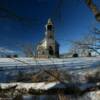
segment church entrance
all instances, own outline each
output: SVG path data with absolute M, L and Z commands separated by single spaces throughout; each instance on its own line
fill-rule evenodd
M 50 45 L 49 47 L 49 55 L 53 55 L 54 54 L 53 49 Z

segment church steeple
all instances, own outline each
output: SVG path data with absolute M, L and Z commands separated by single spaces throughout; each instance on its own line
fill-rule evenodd
M 46 30 L 45 34 L 47 38 L 54 38 L 54 29 L 53 24 L 50 18 L 49 18 L 46 25 L 45 24 Z
M 55 39 L 54 34 L 54 27 L 52 22 L 50 18 L 49 18 L 46 25 L 45 26 L 46 30 L 45 31 L 45 37 L 40 43 L 37 47 L 37 56 L 40 57 L 48 57 L 46 58 L 54 57 L 52 58 L 56 57 L 59 57 L 59 45 Z
M 50 25 L 54 25 L 53 24 L 51 20 L 51 18 L 48 19 L 48 24 Z

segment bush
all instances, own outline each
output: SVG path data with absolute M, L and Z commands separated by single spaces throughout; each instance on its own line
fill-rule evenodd
M 87 81 L 91 83 L 92 82 L 93 83 L 100 82 L 100 71 L 95 72 L 94 74 L 86 76 Z
M 78 54 L 76 52 L 75 55 L 74 53 L 72 57 L 78 57 Z

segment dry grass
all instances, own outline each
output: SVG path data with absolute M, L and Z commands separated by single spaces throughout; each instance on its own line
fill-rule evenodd
M 56 70 L 47 70 L 48 73 L 47 73 L 44 71 L 32 76 L 32 81 L 35 82 L 44 82 L 42 81 L 47 82 L 52 82 L 61 80 L 64 81 L 62 80 L 66 80 L 70 81 L 71 79 L 70 73 L 69 75 L 67 72 Z

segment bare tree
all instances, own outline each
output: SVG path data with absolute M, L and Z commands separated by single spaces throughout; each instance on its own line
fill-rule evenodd
M 22 51 L 25 55 L 27 57 L 31 57 L 35 56 L 35 47 L 31 44 L 26 44 L 21 46 Z
M 96 20 L 100 22 L 100 11 L 97 6 L 97 5 L 94 4 L 93 0 L 85 0 L 85 2 L 89 8 L 90 8 L 96 19 Z
M 93 51 L 92 48 L 94 48 L 95 42 L 96 42 L 95 35 L 91 34 L 89 34 L 85 36 L 82 40 L 76 41 L 72 41 L 72 46 L 71 50 L 73 54 L 80 54 L 82 56 L 91 56 L 91 52 Z

